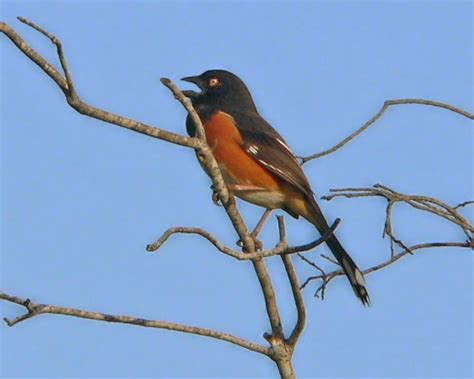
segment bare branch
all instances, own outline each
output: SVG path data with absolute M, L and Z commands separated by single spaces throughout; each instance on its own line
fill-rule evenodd
M 472 235 L 473 227 L 468 220 L 463 217 L 457 210 L 459 208 L 471 202 L 464 202 L 455 207 L 451 207 L 439 200 L 428 196 L 408 195 L 402 194 L 380 184 L 377 184 L 369 188 L 354 188 L 332 189 L 331 194 L 322 198 L 329 201 L 337 197 L 355 198 L 362 197 L 382 197 L 387 200 L 386 217 L 382 236 L 388 235 L 390 238 L 390 247 L 391 253 L 389 259 L 362 272 L 366 274 L 382 269 L 394 263 L 407 254 L 412 254 L 415 250 L 438 247 L 457 247 L 474 249 L 474 242 Z M 432 213 L 449 221 L 459 226 L 469 239 L 465 242 L 436 242 L 420 244 L 409 247 L 394 236 L 391 220 L 393 205 L 397 202 L 404 202 L 417 209 Z M 332 279 L 345 274 L 341 269 L 327 273 L 313 262 L 302 256 L 299 256 L 302 260 L 319 271 L 319 275 L 310 277 L 302 284 L 301 288 L 305 287 L 312 281 L 317 280 L 321 280 L 321 284 L 315 292 L 315 296 L 324 298 L 324 293 L 327 285 Z M 397 254 L 395 252 L 395 244 L 402 248 L 401 252 Z M 338 263 L 328 257 L 321 255 L 324 258 L 334 263 Z
M 61 66 L 64 72 L 67 85 L 67 89 L 68 95 L 77 98 L 77 95 L 75 91 L 71 73 L 68 67 L 63 51 L 61 42 L 53 35 L 52 35 L 37 25 L 26 19 L 22 17 L 17 17 L 19 21 L 31 27 L 39 32 L 48 38 L 55 45 L 57 49 L 57 53 L 60 60 Z
M 37 304 L 33 303 L 28 299 L 24 299 L 1 292 L 0 293 L 0 299 L 9 302 L 25 307 L 28 312 L 23 315 L 18 317 L 13 320 L 3 319 L 10 327 L 20 322 L 42 314 L 53 314 L 69 316 L 99 321 L 128 324 L 145 327 L 163 329 L 203 336 L 225 341 L 255 352 L 270 356 L 271 352 L 270 349 L 260 345 L 229 334 L 209 329 L 156 320 L 149 320 L 141 318 L 119 315 L 111 315 L 103 313 L 45 304 Z
M 341 266 L 339 262 L 336 260 L 330 257 L 323 254 L 320 254 L 321 257 L 331 263 L 335 264 L 337 266 Z
M 409 247 L 409 250 L 405 250 L 399 253 L 379 264 L 373 266 L 361 272 L 365 275 L 380 270 L 394 263 L 404 256 L 411 254 L 417 250 L 432 248 L 451 247 L 455 247 L 473 249 L 474 245 L 470 240 L 466 242 L 433 242 L 414 245 Z M 316 290 L 315 296 L 324 289 L 329 282 L 336 277 L 346 275 L 342 270 L 337 270 L 331 272 L 309 277 L 301 286 L 301 289 L 305 288 L 310 282 L 317 280 L 322 280 L 323 284 Z
M 474 228 L 467 219 L 462 216 L 456 209 L 451 207 L 439 200 L 428 196 L 410 195 L 401 194 L 385 186 L 376 183 L 372 188 L 354 188 L 332 189 L 330 190 L 331 194 L 320 198 L 329 201 L 337 197 L 355 198 L 358 197 L 382 197 L 391 202 L 404 202 L 417 209 L 435 214 L 457 225 L 469 236 L 468 232 L 474 232 Z
M 251 237 L 255 239 L 259 236 L 258 235 L 266 222 L 272 211 L 271 209 L 266 209 L 264 212 L 264 213 L 252 232 L 251 233 Z
M 70 106 L 78 112 L 87 116 L 109 123 L 155 138 L 183 146 L 189 147 L 193 147 L 197 146 L 197 139 L 190 137 L 184 136 L 170 132 L 121 116 L 94 107 L 82 101 L 75 93 L 71 75 L 67 67 L 67 65 L 59 39 L 43 30 L 42 28 L 23 18 L 20 18 L 21 22 L 25 23 L 41 33 L 51 40 L 57 46 L 57 52 L 63 68 L 66 74 L 66 79 L 47 61 L 27 44 L 18 34 L 5 23 L 0 22 L 0 31 L 4 34 L 31 60 L 54 81 L 63 92 Z
M 338 150 L 355 138 L 367 129 L 373 124 L 386 112 L 389 107 L 396 105 L 405 105 L 409 104 L 426 105 L 447 109 L 448 110 L 459 114 L 470 119 L 474 119 L 474 114 L 448 104 L 436 101 L 421 99 L 397 99 L 393 100 L 389 100 L 385 101 L 381 109 L 363 125 L 341 141 L 332 147 L 319 153 L 317 153 L 304 157 L 300 157 L 302 165 L 309 161 L 313 160 L 332 153 Z
M 278 255 L 288 255 L 311 250 L 325 242 L 329 236 L 333 234 L 340 222 L 340 219 L 336 219 L 332 226 L 318 239 L 310 243 L 292 247 L 287 245 L 284 234 L 284 226 L 279 224 L 280 230 L 280 242 L 272 249 L 259 251 L 255 251 L 252 253 L 242 253 L 231 249 L 225 246 L 224 244 L 211 234 L 203 229 L 195 227 L 174 227 L 167 229 L 158 240 L 151 244 L 147 245 L 146 250 L 149 252 L 155 252 L 166 242 L 171 235 L 176 234 L 194 234 L 199 235 L 206 239 L 217 248 L 220 252 L 239 260 L 247 260 L 267 258 Z M 283 216 L 277 216 L 280 224 Z M 264 215 L 260 221 L 269 216 Z
M 334 233 L 341 221 L 341 219 L 337 218 L 327 231 L 318 239 L 308 244 L 301 245 L 293 247 L 288 247 L 284 253 L 285 254 L 293 254 L 295 253 L 308 251 L 322 244 Z
M 221 242 L 216 238 L 208 232 L 203 229 L 195 227 L 172 227 L 165 231 L 161 237 L 156 241 L 152 244 L 147 245 L 146 250 L 149 252 L 154 252 L 160 248 L 167 240 L 171 235 L 176 234 L 195 234 L 199 235 L 203 237 L 213 244 L 218 250 L 225 254 L 237 259 L 241 260 L 245 258 L 245 257 L 241 252 L 235 251 L 227 247 Z
M 474 201 L 467 201 L 463 202 L 453 207 L 453 209 L 457 209 L 470 205 L 474 204 Z
M 306 318 L 306 314 L 305 307 L 295 270 L 290 256 L 286 255 L 282 255 L 281 258 L 283 262 L 291 287 L 294 300 L 297 311 L 297 321 L 295 326 L 290 336 L 287 341 L 290 347 L 294 348 L 300 336 L 304 329 Z

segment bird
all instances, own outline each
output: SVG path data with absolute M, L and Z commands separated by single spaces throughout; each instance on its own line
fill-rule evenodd
M 226 70 L 213 69 L 196 76 L 185 77 L 181 79 L 197 86 L 201 91 L 187 90 L 183 91 L 184 95 L 189 98 L 203 125 L 207 142 L 218 164 L 226 185 L 231 193 L 243 200 L 268 209 L 281 209 L 295 218 L 302 217 L 313 225 L 321 235 L 328 231 L 329 226 L 314 196 L 311 186 L 296 157 L 284 139 L 259 113 L 248 88 L 238 76 Z M 325 242 L 342 268 L 354 292 L 363 305 L 370 306 L 370 299 L 363 274 L 333 233 L 327 238 Z M 186 128 L 189 135 L 194 137 L 196 133 L 196 126 L 188 114 L 186 121 Z

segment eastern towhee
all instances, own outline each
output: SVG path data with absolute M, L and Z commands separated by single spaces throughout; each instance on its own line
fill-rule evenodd
M 283 138 L 260 116 L 248 89 L 241 79 L 228 71 L 220 70 L 209 70 L 198 76 L 188 77 L 181 79 L 196 84 L 202 92 L 186 91 L 182 92 L 190 98 L 203 124 L 207 141 L 219 166 L 229 190 L 238 197 L 251 203 L 270 209 L 281 208 L 295 218 L 301 216 L 314 225 L 322 235 L 330 228 L 315 200 L 310 184 L 296 158 Z M 326 241 L 328 246 L 343 269 L 355 293 L 364 305 L 371 305 L 363 275 L 333 233 Z M 186 123 L 187 131 L 191 136 L 195 136 L 195 126 L 188 115 Z

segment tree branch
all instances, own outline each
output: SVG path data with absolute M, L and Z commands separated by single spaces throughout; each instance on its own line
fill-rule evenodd
M 372 197 L 376 196 L 385 198 L 388 202 L 404 202 L 417 209 L 435 214 L 457 225 L 466 233 L 469 239 L 469 232 L 474 232 L 474 226 L 454 208 L 449 206 L 441 201 L 432 197 L 415 195 L 407 195 L 399 193 L 387 187 L 380 184 L 376 184 L 371 188 L 352 188 L 332 189 L 330 190 L 331 194 L 320 198 L 329 201 L 337 197 L 355 198 L 358 197 Z
M 30 21 L 23 18 L 19 18 L 20 21 L 33 28 L 49 38 L 56 47 L 58 56 L 66 76 L 65 78 L 47 61 L 27 44 L 18 34 L 5 23 L 0 22 L 0 31 L 8 37 L 19 49 L 57 84 L 64 94 L 69 105 L 78 112 L 84 115 L 137 132 L 155 138 L 179 145 L 189 147 L 193 147 L 197 146 L 197 139 L 173 133 L 118 115 L 96 108 L 82 101 L 75 92 L 71 74 L 68 68 L 61 44 L 58 39 Z
M 294 268 L 290 255 L 281 255 L 281 256 L 288 278 L 291 287 L 297 313 L 297 322 L 290 336 L 287 341 L 292 353 L 305 325 L 306 315 L 305 307 L 298 281 L 297 275 Z M 280 243 L 285 243 L 286 236 L 285 231 L 284 220 L 282 216 L 278 216 L 279 233 L 280 237 Z
M 474 119 L 474 114 L 448 104 L 436 101 L 421 99 L 396 99 L 394 100 L 386 100 L 380 110 L 371 118 L 358 129 L 338 143 L 332 147 L 319 153 L 317 153 L 304 157 L 300 157 L 302 165 L 310 161 L 332 153 L 340 149 L 367 129 L 379 119 L 387 111 L 389 107 L 396 105 L 404 105 L 411 104 L 432 106 L 442 108 L 454 112 L 470 119 Z
M 432 248 L 449 247 L 456 247 L 473 249 L 474 247 L 471 242 L 467 241 L 468 242 L 434 242 L 418 244 L 409 247 L 408 249 L 396 254 L 385 261 L 362 271 L 364 275 L 380 270 L 394 263 L 404 256 L 411 254 L 417 250 Z M 329 282 L 336 277 L 345 275 L 342 270 L 337 270 L 327 273 L 325 272 L 319 275 L 308 277 L 300 288 L 303 289 L 311 282 L 317 280 L 322 280 L 322 285 L 315 291 L 315 296 L 319 298 L 319 293 L 322 293 L 322 299 L 324 299 L 324 290 Z
M 453 209 L 457 209 L 465 207 L 469 205 L 470 205 L 474 204 L 474 201 L 467 201 L 463 202 L 453 207 Z
M 213 338 L 231 343 L 252 351 L 269 356 L 271 353 L 270 349 L 257 344 L 229 334 L 209 329 L 155 320 L 149 320 L 141 318 L 119 315 L 112 315 L 98 312 L 88 311 L 73 308 L 44 304 L 37 304 L 32 302 L 28 299 L 24 299 L 1 292 L 0 293 L 0 299 L 9 302 L 25 307 L 28 312 L 12 320 L 4 318 L 5 322 L 11 327 L 20 322 L 37 316 L 41 314 L 53 314 L 69 316 L 87 319 L 107 322 L 127 324 L 151 328 L 164 329 Z
M 340 222 L 340 219 L 336 219 L 332 226 L 318 239 L 310 243 L 297 246 L 288 246 L 286 240 L 281 241 L 274 247 L 276 248 L 260 251 L 256 251 L 252 253 L 242 253 L 231 249 L 227 247 L 220 241 L 210 233 L 203 229 L 195 227 L 173 227 L 166 230 L 160 238 L 151 244 L 147 245 L 146 250 L 149 252 L 155 252 L 166 242 L 171 235 L 176 234 L 196 234 L 208 240 L 219 251 L 238 260 L 246 260 L 266 258 L 277 255 L 289 255 L 297 253 L 309 251 L 322 244 L 333 234 Z
M 382 197 L 387 200 L 386 217 L 382 236 L 388 235 L 390 239 L 390 258 L 383 262 L 363 271 L 366 274 L 377 271 L 394 263 L 406 255 L 420 249 L 446 247 L 457 247 L 474 249 L 474 241 L 472 234 L 474 229 L 471 223 L 459 213 L 458 209 L 473 202 L 467 201 L 456 206 L 452 207 L 437 199 L 428 196 L 410 195 L 401 194 L 383 185 L 377 184 L 372 187 L 366 188 L 355 188 L 331 189 L 331 194 L 321 198 L 329 201 L 338 197 L 352 198 L 367 197 Z M 393 205 L 398 202 L 404 202 L 417 209 L 434 214 L 447 220 L 459 226 L 468 239 L 466 242 L 436 242 L 419 244 L 408 247 L 400 240 L 396 238 L 393 232 L 391 218 Z M 320 267 L 302 255 L 298 255 L 300 259 L 317 270 L 321 274 L 309 277 L 300 288 L 306 287 L 311 281 L 318 280 L 322 281 L 320 288 L 319 286 L 314 295 L 323 299 L 328 282 L 337 277 L 345 274 L 341 269 L 327 273 Z M 399 253 L 395 254 L 395 245 L 397 245 L 403 250 Z

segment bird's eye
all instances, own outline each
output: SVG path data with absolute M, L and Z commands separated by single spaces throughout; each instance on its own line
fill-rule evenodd
M 211 78 L 209 81 L 209 87 L 214 88 L 220 85 L 220 80 L 217 78 Z

